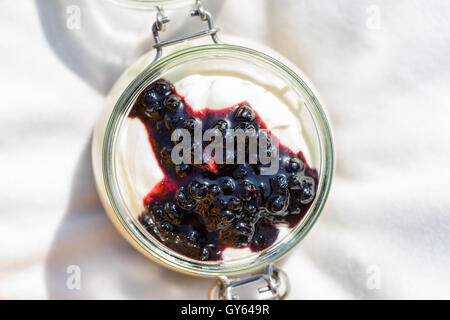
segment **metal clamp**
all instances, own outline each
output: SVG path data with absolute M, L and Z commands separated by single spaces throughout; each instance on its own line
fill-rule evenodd
M 153 47 L 157 50 L 155 58 L 153 62 L 155 62 L 161 58 L 162 54 L 162 47 L 172 45 L 186 40 L 198 38 L 205 36 L 210 35 L 214 43 L 218 44 L 221 41 L 218 39 L 217 32 L 220 30 L 214 26 L 213 18 L 210 12 L 206 11 L 203 7 L 200 0 L 197 0 L 196 5 L 196 9 L 191 12 L 191 16 L 199 16 L 202 21 L 208 23 L 208 29 L 203 31 L 188 35 L 183 36 L 168 40 L 164 41 L 160 41 L 159 32 L 163 31 L 165 30 L 165 26 L 170 20 L 165 14 L 163 10 L 160 6 L 157 7 L 158 11 L 156 16 L 156 20 L 152 27 L 153 36 L 155 43 Z
M 244 279 L 231 280 L 227 277 L 223 276 L 218 277 L 218 280 L 213 283 L 210 288 L 208 298 L 212 300 L 277 300 L 284 299 L 288 292 L 289 288 L 289 284 L 287 276 L 284 272 L 271 264 L 269 264 L 266 268 L 264 273 L 255 275 Z

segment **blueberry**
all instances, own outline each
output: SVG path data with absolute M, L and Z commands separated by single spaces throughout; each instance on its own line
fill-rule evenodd
M 146 211 L 147 212 L 143 212 L 139 218 L 139 220 L 144 227 L 147 228 L 153 225 L 154 223 L 154 219 L 151 213 Z
M 304 166 L 303 162 L 300 159 L 296 158 L 291 158 L 289 161 L 289 162 L 286 167 L 286 170 L 289 172 L 295 173 L 301 170 L 303 170 Z
M 257 190 L 256 186 L 249 182 L 249 181 L 245 181 L 240 184 L 239 183 L 238 194 L 241 200 L 245 201 L 249 201 L 257 195 Z
M 154 216 L 157 221 L 161 221 L 163 218 L 164 214 L 162 209 L 161 208 L 157 208 L 153 210 L 153 214 Z
M 191 172 L 191 166 L 189 164 L 185 164 L 183 163 L 181 164 L 176 166 L 175 169 L 176 173 L 178 177 L 184 177 L 189 174 L 190 170 Z
M 299 214 L 302 212 L 302 208 L 300 198 L 301 200 L 301 195 L 298 191 L 294 191 L 294 193 L 292 194 L 289 206 L 289 214 Z
M 252 214 L 257 212 L 257 207 L 254 205 L 250 203 L 245 203 L 244 206 L 244 210 L 247 212 Z
M 239 212 L 242 210 L 243 206 L 242 201 L 238 198 L 232 197 L 234 198 L 229 199 L 228 204 L 228 209 L 229 209 L 235 212 Z
M 259 220 L 260 216 L 257 212 L 252 213 L 250 212 L 244 212 L 244 213 L 241 218 L 242 221 L 248 222 L 252 224 L 254 224 Z
M 155 127 L 157 132 L 160 133 L 162 133 L 165 126 L 164 127 L 164 122 L 163 120 L 160 120 L 156 121 Z
M 297 190 L 301 189 L 302 185 L 302 184 L 298 175 L 292 175 L 289 179 L 289 189 L 293 190 Z
M 183 212 L 177 208 L 176 204 L 169 202 L 167 202 L 164 207 L 164 213 L 166 217 L 170 220 L 174 222 L 179 222 L 181 219 L 183 215 Z
M 166 81 L 162 79 L 158 79 L 154 84 L 154 89 L 160 96 L 165 97 L 169 95 L 173 92 L 173 88 L 172 84 L 167 81 Z
M 308 204 L 313 200 L 315 193 L 315 181 L 312 177 L 306 176 L 305 176 L 301 178 L 301 185 L 302 183 L 301 192 L 302 192 L 301 197 L 301 203 L 304 204 Z
M 225 227 L 229 226 L 231 222 L 235 219 L 235 215 L 232 211 L 228 210 L 221 210 L 219 219 L 220 221 L 218 225 L 219 228 L 222 229 Z
M 234 247 L 239 248 L 246 247 L 250 244 L 251 238 L 250 236 L 247 236 L 240 234 L 235 238 Z
M 197 119 L 192 117 L 187 119 L 184 122 L 184 129 L 188 130 L 191 133 L 193 133 L 195 128 L 196 123 L 197 123 L 201 122 Z
M 188 188 L 190 196 L 194 198 L 199 200 L 203 198 L 207 195 L 208 187 L 208 186 L 196 180 L 194 180 L 189 184 Z
M 238 231 L 235 225 L 231 225 L 219 231 L 219 237 L 224 244 L 238 248 L 240 247 L 244 247 L 248 245 L 250 241 L 250 237 L 245 235 Z M 245 228 L 243 225 L 241 230 L 245 232 Z
M 273 214 L 278 215 L 282 215 L 282 216 L 287 214 L 286 208 L 287 200 L 286 196 L 282 195 L 274 195 L 269 199 L 268 204 L 268 208 Z
M 226 209 L 227 207 L 227 203 L 228 205 L 227 201 L 222 198 L 220 198 L 215 201 L 214 202 L 214 207 L 220 209 Z
M 245 165 L 240 165 L 233 173 L 233 177 L 238 180 L 241 179 L 245 178 L 247 175 L 249 170 L 247 166 Z
M 249 222 L 241 220 L 235 224 L 235 226 L 236 230 L 241 234 L 245 236 L 252 236 L 254 232 L 254 225 Z
M 276 191 L 283 194 L 288 187 L 288 182 L 286 176 L 282 174 L 281 174 L 272 179 L 273 185 Z
M 191 210 L 195 207 L 196 203 L 196 201 L 190 198 L 186 195 L 185 189 L 184 187 L 180 187 L 176 192 L 174 198 L 177 205 L 182 209 L 187 211 Z
M 230 177 L 225 177 L 227 178 L 222 179 L 221 183 L 221 187 L 222 189 L 224 194 L 227 195 L 231 194 L 235 191 L 236 187 L 234 180 Z
M 183 123 L 184 122 L 184 118 L 182 116 L 178 115 L 174 115 L 172 116 L 166 113 L 164 116 L 164 122 L 166 129 L 170 132 L 179 126 L 179 124 Z
M 164 106 L 171 112 L 175 112 L 180 110 L 183 105 L 182 99 L 178 96 L 173 94 L 169 96 L 164 100 Z
M 234 127 L 234 130 L 240 129 L 243 130 L 246 135 L 246 139 L 248 139 L 250 137 L 258 137 L 257 128 L 254 124 L 245 122 L 239 124 Z
M 238 124 L 234 129 L 236 134 L 236 130 L 242 130 L 243 132 L 246 149 L 247 154 L 248 152 L 250 142 L 251 143 L 257 143 L 257 138 L 258 134 L 256 126 L 253 124 L 245 122 Z M 238 142 L 241 138 L 242 133 L 241 133 L 235 137 Z M 252 158 L 255 158 L 255 154 L 251 154 Z
M 279 230 L 277 227 L 270 222 L 266 220 L 261 220 L 256 224 L 255 231 L 253 236 L 251 245 L 251 249 L 255 251 L 260 251 L 267 248 L 273 244 L 276 240 L 278 238 Z
M 265 198 L 269 196 L 270 194 L 270 190 L 269 186 L 265 182 L 261 181 L 259 185 L 259 192 L 261 195 L 261 196 Z
M 168 167 L 172 166 L 173 164 L 171 157 L 171 153 L 173 149 L 174 148 L 167 146 L 169 147 L 163 147 L 160 152 L 160 161 L 163 166 Z
M 185 233 L 185 235 L 187 240 L 192 244 L 197 244 L 199 236 L 198 232 L 195 230 L 190 230 Z
M 154 205 L 148 205 L 147 208 L 149 214 L 153 217 L 155 221 L 159 221 L 160 222 L 164 218 L 164 214 L 162 209 L 158 206 Z
M 172 153 L 173 148 L 169 146 L 167 146 L 163 147 L 160 151 L 160 158 L 166 158 L 171 156 L 171 151 Z
M 209 260 L 212 255 L 212 251 L 210 247 L 206 246 L 201 249 L 201 253 L 200 256 L 203 261 Z
M 219 186 L 215 184 L 213 184 L 209 186 L 208 191 L 208 192 L 211 196 L 216 197 L 221 193 L 221 190 Z
M 161 119 L 161 114 L 162 106 L 159 104 L 153 104 L 155 105 L 147 106 L 144 109 L 144 111 L 145 115 L 152 120 L 157 120 Z
M 160 97 L 154 90 L 150 90 L 143 93 L 142 99 L 143 105 L 146 107 L 152 107 L 156 105 L 160 105 Z
M 226 132 L 229 127 L 229 125 L 227 121 L 223 120 L 219 120 L 213 127 L 213 129 L 218 129 L 222 134 L 224 137 L 226 134 Z
M 236 110 L 235 113 L 234 118 L 239 121 L 244 121 L 251 122 L 255 120 L 256 116 L 254 112 L 249 106 L 245 104 L 241 104 Z
M 172 224 L 170 222 L 166 221 L 164 221 L 160 226 L 161 230 L 167 233 L 171 233 L 173 230 L 174 229 Z
M 212 243 L 209 243 L 203 246 L 202 247 L 200 253 L 200 259 L 204 261 L 209 260 L 216 260 L 218 257 L 219 259 L 222 252 L 222 251 L 220 247 Z

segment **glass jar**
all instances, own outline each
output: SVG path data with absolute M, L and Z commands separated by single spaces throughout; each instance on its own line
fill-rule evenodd
M 173 270 L 192 275 L 205 277 L 234 276 L 259 270 L 278 260 L 287 253 L 306 236 L 323 209 L 329 193 L 334 167 L 334 153 L 331 129 L 325 111 L 312 87 L 301 72 L 285 59 L 267 49 L 261 49 L 271 55 L 247 47 L 228 44 L 198 44 L 198 40 L 190 40 L 171 48 L 170 53 L 160 59 L 154 50 L 145 55 L 125 71 L 113 87 L 107 99 L 106 104 L 94 132 L 92 149 L 94 174 L 101 200 L 112 222 L 128 241 L 147 257 Z M 125 122 L 132 107 L 140 93 L 150 84 L 161 77 L 173 83 L 190 74 L 224 74 L 224 72 L 234 77 L 256 82 L 267 89 L 279 92 L 290 115 L 301 123 L 305 139 L 309 152 L 309 164 L 318 171 L 318 184 L 315 199 L 301 221 L 284 235 L 280 235 L 273 245 L 261 251 L 231 259 L 216 261 L 201 261 L 192 259 L 170 249 L 149 234 L 138 221 L 138 205 L 131 200 L 129 195 L 130 191 L 123 179 L 123 170 L 119 157 L 120 141 Z

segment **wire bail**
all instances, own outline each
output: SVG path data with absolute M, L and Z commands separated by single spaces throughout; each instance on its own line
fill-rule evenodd
M 214 43 L 218 44 L 220 41 L 218 38 L 217 33 L 220 30 L 214 26 L 212 14 L 203 7 L 200 0 L 197 0 L 196 4 L 196 8 L 191 12 L 190 16 L 196 16 L 200 17 L 201 21 L 208 23 L 208 29 L 203 31 L 188 35 L 183 36 L 168 40 L 164 41 L 160 41 L 159 33 L 165 31 L 165 25 L 171 21 L 166 14 L 161 6 L 157 6 L 157 10 L 156 19 L 152 27 L 153 36 L 155 44 L 152 46 L 157 50 L 156 55 L 153 63 L 160 59 L 162 55 L 162 47 L 172 45 L 186 40 L 203 37 L 204 36 L 210 35 Z
M 269 264 L 266 268 L 264 273 L 254 275 L 248 278 L 234 280 L 234 282 L 225 276 L 220 276 L 210 287 L 208 298 L 211 300 L 248 300 L 252 299 L 261 300 L 279 300 L 284 299 L 288 292 L 289 288 L 289 282 L 287 276 L 283 271 L 271 264 Z

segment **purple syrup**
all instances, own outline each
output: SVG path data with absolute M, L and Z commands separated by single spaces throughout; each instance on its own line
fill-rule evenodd
M 173 85 L 167 81 L 160 79 L 151 84 L 141 93 L 131 111 L 130 118 L 139 118 L 146 127 L 150 143 L 165 177 L 148 193 L 143 201 L 145 209 L 138 218 L 141 224 L 156 238 L 170 248 L 188 257 L 200 260 L 220 260 L 224 249 L 228 247 L 240 248 L 248 247 L 255 252 L 263 250 L 274 243 L 278 235 L 277 224 L 283 223 L 291 227 L 297 225 L 309 208 L 314 199 L 317 186 L 318 175 L 315 169 L 310 168 L 301 152 L 296 153 L 279 143 L 279 170 L 273 175 L 260 175 L 263 163 L 250 164 L 248 158 L 248 145 L 245 146 L 247 155 L 245 164 L 217 164 L 213 162 L 197 164 L 187 164 L 175 165 L 171 158 L 171 152 L 175 144 L 171 140 L 171 134 L 177 127 L 193 132 L 193 123 L 201 123 L 203 132 L 208 129 L 215 128 L 226 134 L 226 129 L 240 128 L 244 130 L 259 129 L 268 128 L 247 101 L 219 110 L 205 109 L 195 112 L 176 91 Z M 203 142 L 203 149 L 211 142 Z

